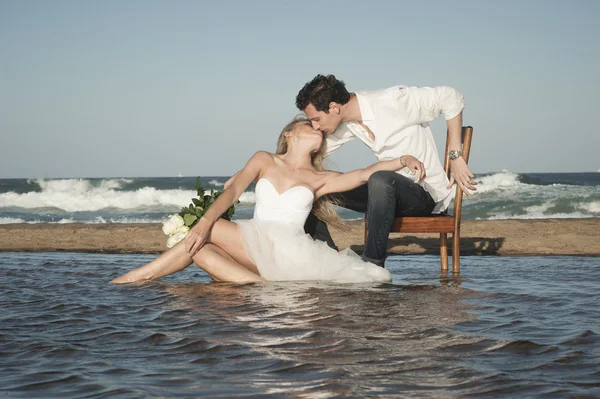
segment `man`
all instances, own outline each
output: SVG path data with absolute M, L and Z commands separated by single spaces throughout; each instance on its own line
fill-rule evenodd
M 318 75 L 301 89 L 296 98 L 296 106 L 307 115 L 315 129 L 322 131 L 327 140 L 327 156 L 335 151 L 345 143 L 357 137 L 374 152 L 378 159 L 383 160 L 409 155 L 415 157 L 399 172 L 378 172 L 371 176 L 367 184 L 354 190 L 340 194 L 337 198 L 341 206 L 360 212 L 368 212 L 368 237 L 362 257 L 367 261 L 383 266 L 386 256 L 388 238 L 394 216 L 423 216 L 444 211 L 452 199 L 451 187 L 455 181 L 468 196 L 470 190 L 475 190 L 474 177 L 461 155 L 462 112 L 465 104 L 462 94 L 450 87 L 416 87 L 396 86 L 381 90 L 350 93 L 346 90 L 344 82 L 331 75 Z M 449 141 L 451 177 L 449 182 L 442 167 L 428 122 L 438 117 L 443 112 L 449 131 Z M 304 229 L 315 238 L 334 246 L 326 225 L 311 216 Z

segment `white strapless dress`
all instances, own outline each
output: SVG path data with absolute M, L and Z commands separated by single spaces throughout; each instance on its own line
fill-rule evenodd
M 280 194 L 268 179 L 262 177 L 257 183 L 255 189 L 256 202 L 253 220 L 236 220 L 248 256 L 257 267 L 261 276 L 269 281 L 329 281 L 346 283 L 391 282 L 391 274 L 386 269 L 364 261 L 356 253 L 349 249 L 339 252 L 329 247 L 326 243 L 315 240 L 304 232 L 304 224 L 312 208 L 314 196 L 311 190 L 304 186 L 295 186 Z

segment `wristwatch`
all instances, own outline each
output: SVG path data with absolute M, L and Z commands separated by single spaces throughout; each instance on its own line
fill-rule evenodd
M 463 153 L 459 150 L 449 150 L 448 155 L 450 160 L 454 160 L 461 156 L 462 154 Z

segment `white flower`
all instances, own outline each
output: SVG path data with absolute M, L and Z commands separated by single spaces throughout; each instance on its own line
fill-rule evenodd
M 189 228 L 187 226 L 183 226 L 176 230 L 176 232 L 169 237 L 166 244 L 168 248 L 172 248 L 174 246 L 184 238 L 185 238 L 188 232 L 189 232 Z
M 172 235 L 179 228 L 186 225 L 182 217 L 176 214 L 170 217 L 168 221 L 164 223 L 162 229 L 165 235 Z
M 189 227 L 184 225 L 176 229 L 172 234 L 173 235 L 179 235 L 183 234 L 184 236 L 188 234 L 190 230 L 190 228 Z

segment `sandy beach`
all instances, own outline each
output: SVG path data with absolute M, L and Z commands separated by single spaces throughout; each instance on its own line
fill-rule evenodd
M 567 255 L 600 256 L 600 246 L 598 242 L 600 227 L 600 218 L 580 219 L 508 220 L 465 220 L 462 225 L 461 253 L 465 255 L 491 255 L 514 256 L 545 255 Z M 161 224 L 8 224 L 0 226 L 0 251 L 60 251 L 106 253 L 160 253 L 166 249 L 166 237 L 161 230 Z M 439 236 L 435 234 L 392 234 L 389 243 L 389 253 L 394 254 L 437 254 L 439 249 Z M 351 221 L 348 230 L 343 232 L 332 230 L 332 234 L 340 249 L 349 247 L 358 252 L 362 251 L 363 221 Z

